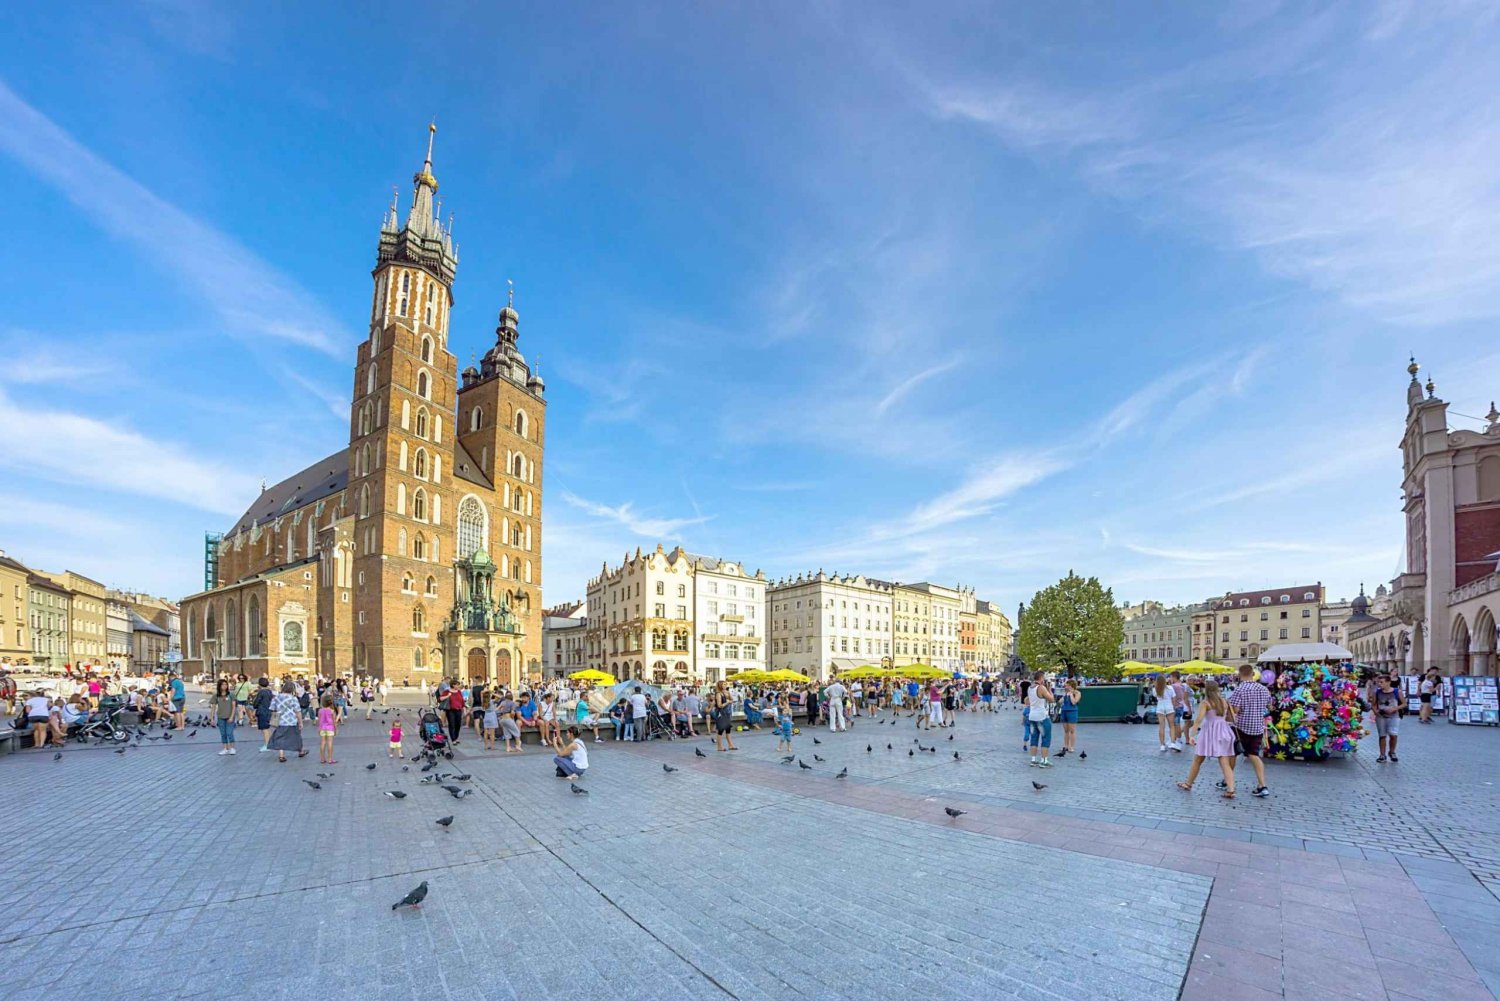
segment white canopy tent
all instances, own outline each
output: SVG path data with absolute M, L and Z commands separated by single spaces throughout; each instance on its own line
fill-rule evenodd
M 1280 644 L 1270 647 L 1259 655 L 1257 663 L 1300 663 L 1353 661 L 1354 656 L 1351 652 L 1337 644 L 1326 642 Z

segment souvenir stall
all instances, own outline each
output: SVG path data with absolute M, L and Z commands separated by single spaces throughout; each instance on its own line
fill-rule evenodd
M 1357 741 L 1369 733 L 1364 724 L 1363 692 L 1357 676 L 1342 666 L 1353 659 L 1348 651 L 1332 643 L 1288 644 L 1270 648 L 1259 657 L 1263 680 L 1270 673 L 1271 700 L 1267 722 L 1268 756 L 1278 760 L 1318 760 L 1357 749 Z

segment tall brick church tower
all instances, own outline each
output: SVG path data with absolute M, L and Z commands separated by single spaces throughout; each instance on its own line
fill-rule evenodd
M 541 671 L 542 477 L 545 418 L 544 384 L 519 351 L 519 318 L 511 295 L 500 310 L 494 346 L 460 378 L 448 338 L 458 256 L 450 229 L 439 218 L 432 154 L 434 125 L 404 221 L 394 200 L 379 230 L 368 335 L 356 352 L 348 446 L 263 490 L 231 531 L 208 540 L 213 572 L 203 592 L 184 598 L 185 664 L 211 673 L 361 675 L 414 683 L 448 677 L 516 685 Z

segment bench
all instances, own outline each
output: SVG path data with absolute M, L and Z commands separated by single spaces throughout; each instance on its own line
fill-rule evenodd
M 29 736 L 29 731 L 24 735 L 8 725 L 2 725 L 0 729 L 0 755 L 15 753 L 20 747 L 22 737 Z

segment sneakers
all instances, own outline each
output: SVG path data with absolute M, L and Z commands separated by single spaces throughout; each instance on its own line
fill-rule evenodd
M 1168 745 L 1171 750 L 1179 753 L 1183 750 L 1183 746 L 1181 742 L 1174 742 Z
M 1253 791 L 1252 795 L 1258 798 L 1267 798 L 1270 794 L 1268 787 L 1260 786 Z
M 1159 748 L 1159 752 L 1166 752 L 1168 749 L 1168 745 L 1162 744 Z
M 1381 755 L 1376 758 L 1377 763 L 1383 763 L 1387 761 L 1387 757 L 1385 755 Z
M 218 755 L 223 756 L 227 755 L 231 753 L 229 749 L 225 748 L 226 749 L 221 749 L 218 753 Z M 1380 760 L 1384 760 L 1383 758 Z
M 1038 767 L 1042 767 L 1044 768 L 1053 766 L 1049 758 L 1042 758 L 1038 763 Z
M 237 753 L 235 748 L 231 747 L 227 753 L 230 755 L 236 755 Z
M 1391 763 L 1396 763 L 1400 760 L 1394 752 L 1389 755 L 1389 759 Z
M 1031 767 L 1037 767 L 1039 764 L 1039 759 L 1036 757 L 1032 757 L 1029 763 Z
M 262 752 L 270 751 L 269 750 L 268 746 L 262 745 L 262 746 L 259 750 Z

